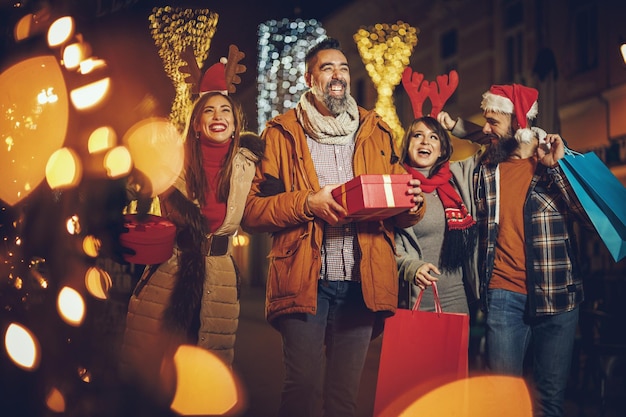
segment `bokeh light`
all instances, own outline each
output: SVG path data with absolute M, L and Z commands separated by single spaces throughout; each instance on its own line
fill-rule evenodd
M 61 148 L 54 152 L 50 157 L 46 166 L 45 171 L 46 179 L 51 189 L 67 188 L 75 186 L 79 183 L 82 177 L 82 163 L 77 154 L 71 148 Z
M 51 155 L 63 145 L 67 133 L 69 112 L 68 97 L 63 75 L 55 57 L 51 56 L 39 56 L 21 61 L 0 74 L 0 199 L 13 206 L 29 195 L 44 179 L 46 166 Z
M 218 20 L 218 14 L 206 9 L 188 9 L 166 6 L 153 9 L 152 13 L 149 17 L 151 35 L 158 49 L 158 53 L 162 60 L 166 74 L 172 80 L 176 94 L 171 107 L 170 119 L 180 132 L 184 131 L 187 118 L 192 108 L 191 87 L 185 82 L 184 75 L 179 71 L 179 67 L 185 64 L 181 57 L 181 53 L 191 44 L 199 67 L 202 68 L 203 64 L 207 57 L 212 38 L 215 32 Z
M 50 26 L 48 30 L 48 45 L 53 48 L 61 45 L 66 42 L 74 35 L 75 27 L 75 23 L 73 17 L 69 16 L 64 16 L 54 21 Z
M 389 125 L 394 133 L 395 139 L 398 143 L 404 135 L 404 130 L 397 115 L 393 99 L 394 88 L 400 83 L 403 70 L 409 63 L 413 49 L 418 42 L 417 29 L 402 21 L 398 21 L 394 24 L 379 23 L 372 26 L 359 29 L 354 38 L 363 62 L 376 88 L 378 95 L 375 109 Z
M 84 320 L 85 314 L 85 303 L 83 298 L 75 289 L 68 287 L 63 287 L 59 292 L 57 300 L 57 309 L 61 318 L 68 324 L 72 326 L 80 326 Z
M 57 388 L 53 387 L 49 391 L 46 397 L 46 405 L 48 409 L 56 413 L 61 413 L 65 412 L 66 408 L 65 399 L 63 395 Z
M 88 141 L 88 150 L 90 154 L 97 153 L 108 149 L 114 146 L 117 140 L 117 135 L 113 128 L 109 126 L 103 126 L 94 130 L 90 135 Z
M 163 192 L 172 185 L 182 170 L 184 157 L 183 140 L 181 135 L 174 125 L 164 118 L 148 118 L 133 125 L 126 133 L 123 140 L 131 155 L 135 168 L 143 173 L 150 180 L 154 197 Z
M 96 298 L 104 300 L 108 298 L 108 293 L 112 285 L 112 280 L 108 272 L 100 268 L 96 267 L 90 267 L 87 271 L 85 275 L 85 285 L 89 293 Z
M 210 352 L 200 347 L 188 345 L 180 345 L 174 356 L 174 363 L 176 371 L 176 390 L 171 405 L 171 409 L 180 415 L 218 415 L 231 414 L 242 406 L 242 400 L 237 382 L 230 368 L 216 356 Z
M 459 380 L 443 385 L 424 394 L 423 387 L 418 386 L 401 395 L 397 400 L 379 414 L 379 417 L 445 416 L 472 417 L 532 417 L 532 404 L 528 388 L 524 380 L 518 377 L 495 375 L 482 375 Z
M 94 107 L 98 104 L 104 101 L 110 91 L 111 81 L 110 77 L 105 77 L 101 79 L 76 88 L 72 89 L 70 93 L 71 101 L 74 106 L 77 110 L 86 110 Z
M 309 47 L 325 36 L 326 32 L 321 23 L 314 19 L 306 20 L 297 19 L 293 20 L 284 19 L 280 20 L 271 20 L 259 25 L 258 32 L 258 45 L 257 110 L 257 118 L 259 130 L 263 129 L 268 120 L 296 106 L 302 93 L 307 89 L 304 78 L 305 68 L 304 58 Z
M 31 371 L 37 369 L 41 357 L 39 342 L 33 333 L 25 327 L 19 324 L 11 323 L 8 327 L 5 334 L 5 345 L 8 355 L 17 366 L 23 369 Z
M 131 170 L 133 165 L 132 158 L 128 149 L 124 146 L 117 146 L 117 147 L 110 149 L 106 154 L 103 161 L 104 168 L 109 178 L 114 179 L 126 176 Z

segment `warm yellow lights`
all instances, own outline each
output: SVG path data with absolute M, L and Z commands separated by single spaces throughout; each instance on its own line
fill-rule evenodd
M 152 189 L 152 197 L 155 197 L 169 188 L 174 182 L 183 168 L 184 153 L 182 136 L 174 125 L 164 118 L 148 118 L 133 125 L 126 133 L 123 140 L 131 155 L 134 166 L 150 180 Z
M 128 149 L 124 146 L 118 146 L 108 151 L 105 156 L 103 163 L 108 177 L 112 179 L 120 178 L 130 173 L 133 165 L 132 159 Z
M 49 47 L 57 47 L 68 41 L 72 37 L 74 33 L 75 27 L 74 19 L 69 16 L 65 16 L 54 21 L 49 28 L 48 33 L 47 39 Z
M 19 324 L 11 323 L 8 327 L 5 334 L 5 347 L 9 357 L 17 366 L 25 370 L 31 371 L 36 369 L 39 365 L 41 353 L 40 352 L 39 342 L 32 332 L 25 327 Z
M 66 407 L 65 403 L 65 399 L 62 393 L 56 388 L 51 388 L 46 397 L 46 406 L 53 412 L 58 413 L 62 413 L 65 411 Z
M 63 287 L 58 294 L 57 303 L 57 309 L 61 318 L 68 324 L 74 326 L 80 326 L 84 320 L 85 314 L 85 303 L 82 296 L 75 290 L 69 287 Z
M 100 268 L 94 267 L 90 267 L 87 271 L 85 275 L 85 285 L 88 291 L 93 297 L 104 300 L 108 298 L 108 293 L 112 285 L 112 280 L 109 274 L 104 270 Z
M 212 37 L 215 32 L 218 20 L 218 14 L 206 9 L 186 9 L 167 6 L 153 9 L 153 13 L 149 17 L 151 34 L 158 49 L 158 53 L 162 60 L 166 74 L 173 82 L 176 94 L 171 108 L 170 119 L 180 132 L 184 131 L 185 123 L 192 106 L 190 86 L 185 83 L 184 75 L 180 73 L 179 67 L 185 64 L 180 55 L 189 45 L 193 46 L 193 51 L 199 66 L 201 68 L 208 55 Z
M 110 89 L 111 80 L 108 76 L 99 80 L 73 89 L 70 93 L 71 102 L 77 110 L 86 110 L 93 107 L 105 99 Z
M 73 187 L 79 183 L 82 176 L 82 164 L 76 153 L 72 150 L 68 148 L 61 148 L 54 152 L 49 159 L 45 169 L 46 179 L 51 189 L 53 189 Z
M 55 57 L 51 56 L 40 56 L 24 60 L 10 67 L 0 74 L 0 199 L 11 205 L 16 204 L 30 194 L 44 179 L 46 166 L 51 155 L 62 146 L 66 135 L 69 117 L 69 109 L 67 91 L 63 75 Z
M 196 346 L 182 345 L 177 350 L 174 356 L 174 363 L 176 370 L 176 391 L 171 404 L 171 409 L 181 415 L 223 415 L 229 413 L 229 415 L 242 405 L 237 384 L 231 369 L 222 362 L 217 356 L 206 350 Z
M 488 375 L 461 379 L 439 387 L 424 394 L 424 387 L 418 386 L 399 396 L 397 400 L 379 414 L 379 417 L 445 416 L 472 417 L 532 417 L 531 399 L 525 381 L 521 378 L 509 376 Z
M 626 42 L 623 42 L 620 46 L 620 51 L 623 62 L 626 64 Z
M 242 234 L 238 234 L 233 237 L 233 246 L 238 247 L 244 247 L 250 244 L 250 238 L 246 235 Z
M 365 67 L 373 82 L 378 92 L 378 97 L 375 109 L 390 126 L 393 132 L 396 141 L 400 141 L 404 134 L 404 131 L 397 115 L 393 99 L 393 92 L 396 86 L 400 83 L 403 70 L 408 65 L 413 49 L 418 41 L 418 30 L 406 23 L 399 21 L 394 24 L 377 24 L 373 26 L 361 29 L 353 36 Z
M 92 235 L 88 235 L 83 239 L 82 248 L 84 253 L 89 257 L 96 258 L 98 255 L 102 246 L 102 242 L 99 239 Z
M 70 235 L 76 235 L 80 234 L 81 230 L 80 220 L 78 216 L 79 215 L 72 215 L 67 219 L 66 224 L 66 229 Z
M 108 126 L 103 126 L 94 130 L 90 135 L 88 141 L 88 152 L 92 154 L 109 149 L 115 145 L 117 138 L 116 134 L 112 127 Z
M 63 64 L 68 70 L 72 70 L 78 68 L 81 63 L 91 54 L 91 49 L 88 44 L 82 41 L 82 36 L 80 36 L 79 41 L 68 45 L 63 49 Z

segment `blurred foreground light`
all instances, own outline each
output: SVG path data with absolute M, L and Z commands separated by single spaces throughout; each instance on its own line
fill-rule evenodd
M 219 415 L 230 414 L 241 407 L 243 402 L 240 396 L 240 391 L 235 378 L 230 368 L 223 363 L 219 358 L 210 352 L 197 346 L 181 345 L 177 350 L 174 356 L 174 363 L 176 370 L 176 378 L 177 384 L 175 394 L 171 404 L 171 409 L 181 415 Z
M 77 110 L 86 110 L 95 106 L 104 100 L 110 89 L 110 85 L 111 81 L 109 77 L 104 78 L 99 80 L 77 88 L 73 89 L 70 93 L 71 102 Z
M 112 127 L 108 126 L 103 126 L 94 130 L 90 135 L 88 141 L 88 150 L 90 154 L 96 153 L 102 151 L 109 149 L 115 145 L 117 137 L 115 132 Z
M 72 150 L 68 148 L 61 148 L 54 152 L 50 157 L 46 166 L 45 173 L 47 181 L 51 189 L 66 188 L 73 187 L 79 183 L 82 176 L 82 164 L 76 153 Z
M 149 118 L 141 121 L 132 126 L 126 133 L 122 142 L 127 146 L 133 161 L 134 166 L 150 180 L 152 189 L 152 197 L 155 197 L 165 191 L 174 183 L 183 167 L 184 153 L 183 140 L 178 130 L 169 120 L 162 118 Z
M 626 42 L 623 42 L 620 47 L 620 52 L 624 63 L 626 64 Z
M 72 37 L 74 33 L 75 27 L 74 19 L 70 16 L 66 16 L 58 19 L 53 22 L 49 28 L 47 37 L 48 45 L 53 48 L 61 45 L 66 42 Z
M 68 324 L 76 327 L 81 325 L 85 316 L 85 303 L 81 295 L 75 290 L 69 287 L 63 287 L 58 294 L 57 303 L 57 309 L 62 319 Z
M 446 416 L 465 417 L 532 417 L 532 405 L 530 395 L 526 384 L 522 378 L 507 376 L 487 375 L 462 379 L 446 384 L 424 394 L 422 386 L 418 386 L 399 396 L 397 400 L 379 414 L 380 417 Z
M 54 56 L 40 56 L 24 60 L 12 66 L 0 74 L 0 199 L 12 206 L 26 197 L 44 180 L 46 167 L 51 155 L 64 145 L 69 117 L 69 109 L 66 84 L 57 60 Z
M 69 217 L 66 222 L 66 229 L 70 235 L 76 235 L 80 234 L 81 230 L 81 225 L 79 216 L 75 214 Z
M 56 413 L 60 413 L 64 412 L 66 407 L 65 404 L 65 399 L 62 393 L 55 387 L 51 388 L 46 397 L 46 405 L 51 411 Z
M 114 179 L 122 177 L 130 173 L 133 163 L 129 150 L 124 146 L 118 146 L 107 152 L 103 161 L 105 169 L 109 178 Z
M 13 362 L 22 369 L 32 371 L 38 367 L 40 359 L 40 350 L 38 341 L 31 331 L 21 325 L 12 322 L 8 327 L 5 336 L 5 345 L 8 355 Z
M 87 235 L 83 240 L 82 249 L 85 254 L 92 258 L 96 258 L 100 251 L 102 244 L 101 240 L 92 235 Z
M 112 280 L 109 274 L 105 270 L 95 267 L 90 267 L 87 271 L 85 277 L 85 285 L 89 293 L 96 298 L 104 300 L 108 298 L 108 293 L 112 285 Z
M 63 64 L 66 69 L 70 70 L 78 68 L 82 61 L 84 61 L 91 53 L 91 49 L 89 45 L 81 40 L 68 45 L 63 49 Z

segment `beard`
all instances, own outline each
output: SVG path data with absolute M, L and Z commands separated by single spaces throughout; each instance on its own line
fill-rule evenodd
M 499 138 L 498 137 L 496 141 L 492 141 L 491 145 L 488 148 L 483 157 L 488 163 L 496 165 L 503 161 L 508 160 L 511 154 L 518 148 L 519 144 L 510 131 L 506 137 Z
M 316 95 L 325 105 L 330 112 L 335 116 L 337 116 L 347 111 L 349 106 L 348 105 L 348 99 L 350 95 L 348 91 L 347 84 L 344 80 L 331 80 L 326 86 L 320 97 L 320 93 L 318 89 L 317 89 Z M 335 97 L 330 94 L 330 90 L 332 86 L 337 84 L 341 85 L 344 89 L 345 93 L 342 97 Z

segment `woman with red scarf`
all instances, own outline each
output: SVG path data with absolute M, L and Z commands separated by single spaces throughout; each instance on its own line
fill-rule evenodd
M 474 298 L 476 283 L 473 264 L 476 245 L 476 224 L 463 200 L 470 201 L 471 186 L 466 176 L 472 174 L 456 167 L 451 167 L 450 159 L 453 150 L 450 138 L 447 132 L 435 118 L 427 116 L 415 119 L 408 128 L 402 143 L 401 161 L 408 173 L 420 180 L 427 208 L 424 218 L 414 226 L 404 229 L 396 229 L 396 242 L 400 280 L 406 290 L 400 292 L 400 307 L 411 308 L 420 292 L 436 282 L 442 308 L 444 312 L 469 313 L 467 297 Z M 425 291 L 419 310 L 434 311 L 433 291 Z

